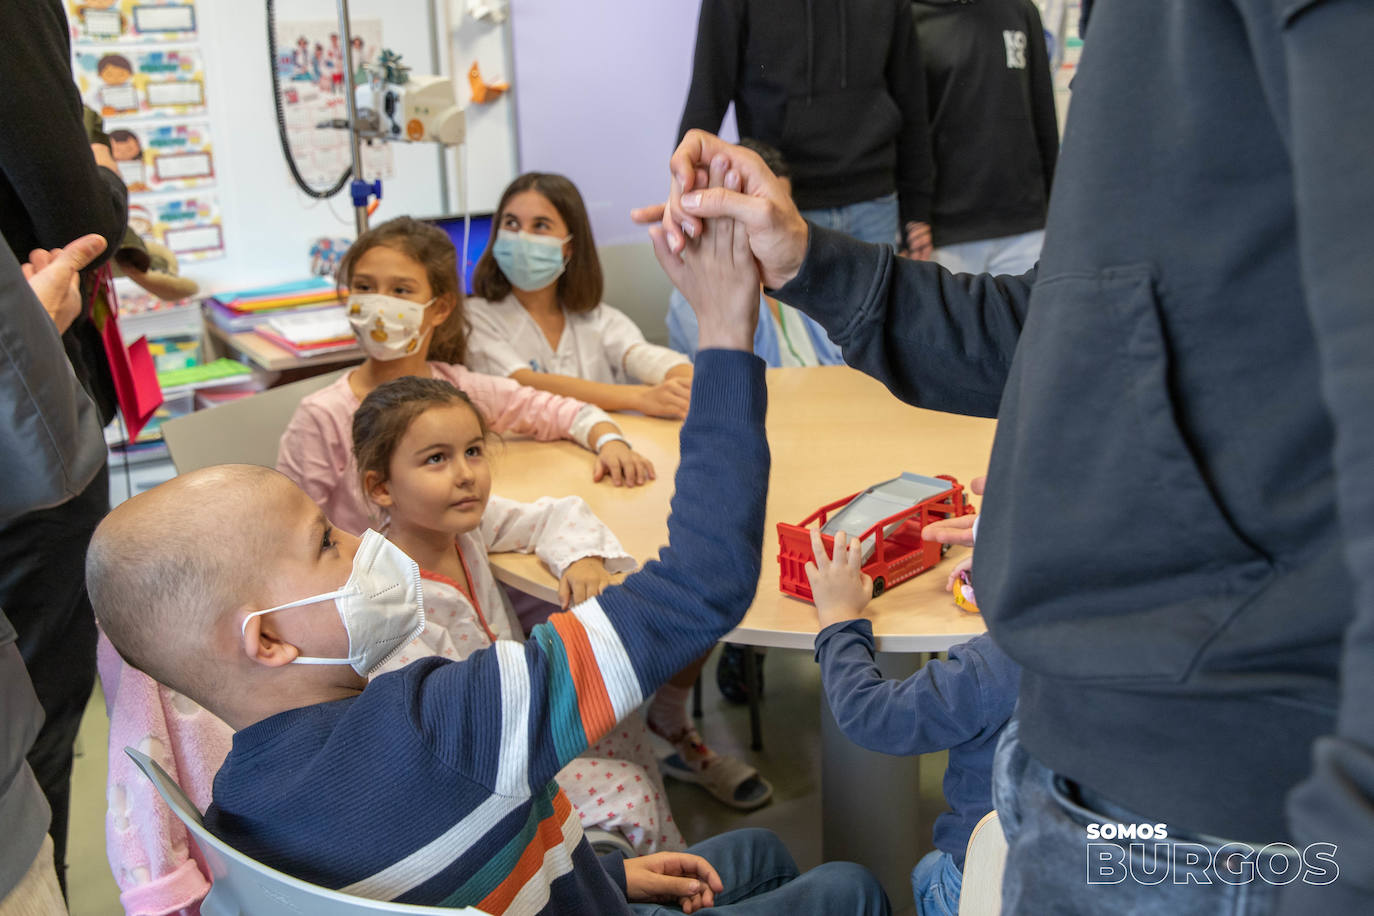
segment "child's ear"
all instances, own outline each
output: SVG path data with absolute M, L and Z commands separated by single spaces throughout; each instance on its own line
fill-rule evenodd
M 452 294 L 446 294 L 437 299 L 431 307 L 434 319 L 434 327 L 440 327 L 446 322 L 457 306 L 458 298 Z
M 297 647 L 280 639 L 274 632 L 270 622 L 264 624 L 264 616 L 249 618 L 243 628 L 242 644 L 245 655 L 253 661 L 266 667 L 281 667 L 294 661 L 300 654 Z
M 391 508 L 393 503 L 389 491 L 389 483 L 378 471 L 369 471 L 364 474 L 363 481 L 364 495 L 375 504 L 383 508 Z

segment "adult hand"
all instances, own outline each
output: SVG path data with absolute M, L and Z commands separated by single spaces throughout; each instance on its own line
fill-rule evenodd
M 810 530 L 814 560 L 804 567 L 811 589 L 821 628 L 843 621 L 859 618 L 872 597 L 873 582 L 871 577 L 862 572 L 862 541 L 858 538 L 848 542 L 845 532 L 836 533 L 833 543 L 833 557 L 827 557 L 818 527 Z
M 690 402 L 691 383 L 690 378 L 671 377 L 656 385 L 643 387 L 637 399 L 638 409 L 646 415 L 671 419 L 682 419 L 686 416 Z
M 675 903 L 686 915 L 714 905 L 714 894 L 723 892 L 724 885 L 716 871 L 704 858 L 689 853 L 662 852 L 625 860 L 626 898 L 631 902 L 650 902 Z
M 931 227 L 928 223 L 911 221 L 906 223 L 905 230 L 905 243 L 908 257 L 915 260 L 929 260 L 933 254 Z
M 921 537 L 926 541 L 970 547 L 974 546 L 973 529 L 977 516 L 970 514 L 935 521 L 923 527 Z M 980 476 L 971 480 L 969 488 L 974 495 L 983 495 L 987 476 Z
M 613 441 L 606 444 L 597 455 L 593 478 L 595 483 L 609 477 L 615 486 L 625 486 L 630 487 L 642 485 L 655 478 L 654 468 L 651 462 L 621 441 Z
M 704 221 L 698 243 L 683 250 L 680 256 L 670 250 L 662 226 L 651 227 L 650 233 L 656 255 L 665 272 L 691 305 L 698 322 L 698 349 L 721 348 L 751 352 L 758 319 L 759 275 L 743 226 L 728 217 L 713 217 Z M 731 183 L 738 187 L 738 175 L 727 171 L 728 161 L 723 155 L 712 160 L 707 182 L 710 189 L 723 190 Z
M 93 233 L 77 239 L 61 249 L 34 250 L 21 269 L 38 299 L 52 318 L 60 334 L 64 332 L 80 313 L 82 306 L 79 289 L 79 272 L 92 262 L 106 247 L 104 237 Z
M 806 254 L 809 230 L 786 188 L 753 151 L 726 143 L 710 133 L 695 129 L 688 132 L 670 160 L 672 179 L 667 203 L 636 209 L 630 215 L 638 223 L 660 223 L 667 249 L 674 254 L 683 251 L 687 237 L 700 238 L 704 219 L 726 216 L 743 224 L 749 248 L 757 262 L 762 281 L 770 288 L 779 288 L 796 275 Z M 719 186 L 710 186 L 709 174 L 718 169 L 726 178 Z
M 109 147 L 101 143 L 92 143 L 91 148 L 93 156 L 97 165 L 108 169 L 116 174 L 120 174 L 118 168 L 117 163 L 113 156 Z
M 601 557 L 586 557 L 569 564 L 559 581 L 559 594 L 561 607 L 565 610 L 598 595 L 610 585 L 611 578 Z

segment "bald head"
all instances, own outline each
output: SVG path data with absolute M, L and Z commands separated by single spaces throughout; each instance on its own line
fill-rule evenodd
M 308 498 L 288 479 L 272 469 L 247 465 L 222 465 L 186 474 L 126 501 L 110 513 L 95 531 L 87 556 L 86 579 L 91 601 L 102 629 L 126 661 L 161 682 L 207 705 L 208 683 L 216 671 L 215 636 L 223 619 L 252 598 L 270 542 L 273 520 L 284 507 Z

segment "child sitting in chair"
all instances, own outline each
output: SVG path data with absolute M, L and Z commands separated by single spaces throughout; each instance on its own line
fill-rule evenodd
M 206 826 L 247 855 L 304 880 L 375 899 L 481 909 L 490 913 L 626 913 L 633 903 L 667 900 L 687 911 L 742 902 L 780 912 L 887 913 L 886 899 L 873 877 L 857 866 L 833 862 L 800 876 L 776 837 L 761 831 L 731 832 L 685 852 L 598 863 L 553 775 L 663 682 L 737 623 L 757 584 L 768 468 L 762 363 L 750 354 L 758 277 L 742 231 L 716 220 L 679 262 L 656 229 L 655 253 L 700 314 L 704 352 L 698 365 L 669 525 L 671 545 L 642 571 L 536 628 L 525 646 L 502 640 L 459 663 L 431 657 L 369 682 L 365 678 L 424 629 L 424 607 L 417 565 L 373 530 L 358 538 L 335 530 L 301 490 L 276 472 L 244 466 L 212 468 L 175 479 L 116 508 L 99 527 L 89 550 L 87 578 L 97 616 L 113 645 L 130 664 L 197 701 L 238 730 L 218 777 Z
M 872 593 L 872 580 L 862 572 L 862 542 L 837 533 L 832 556 L 827 556 L 818 529 L 811 530 L 814 559 L 806 568 L 821 627 L 814 644 L 826 698 L 838 727 L 851 741 L 875 752 L 904 756 L 949 750 L 943 790 L 952 810 L 938 815 L 934 829 L 935 850 L 924 856 L 911 873 L 917 916 L 954 916 L 958 910 L 966 848 L 975 824 L 992 809 L 992 765 L 997 743 L 1013 712 L 1019 688 L 1020 668 L 985 634 L 949 649 L 948 661 L 933 660 L 905 681 L 884 679 L 876 664 L 872 624 L 862 616 Z M 972 515 L 926 525 L 924 539 L 972 546 Z M 955 588 L 957 574 L 971 565 L 966 557 L 950 575 L 946 587 Z

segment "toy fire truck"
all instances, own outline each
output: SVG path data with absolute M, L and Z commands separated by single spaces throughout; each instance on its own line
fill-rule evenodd
M 864 572 L 873 579 L 874 598 L 887 589 L 930 569 L 940 561 L 945 548 L 938 543 L 922 541 L 921 530 L 932 521 L 975 513 L 975 509 L 964 502 L 964 487 L 951 476 L 930 477 L 905 472 L 900 476 L 821 507 L 797 524 L 778 522 L 780 589 L 784 594 L 811 601 L 812 594 L 804 568 L 813 558 L 810 536 L 810 526 L 819 525 L 827 554 L 834 551 L 834 535 L 842 531 L 861 538 Z

